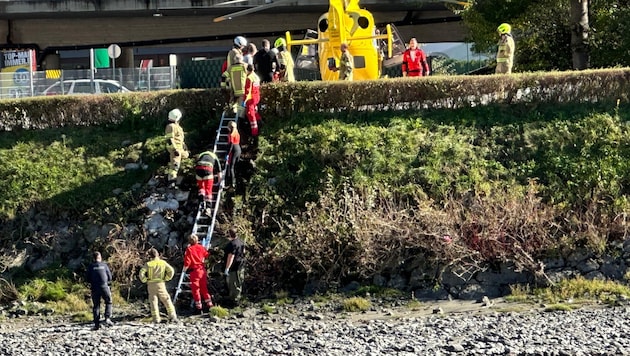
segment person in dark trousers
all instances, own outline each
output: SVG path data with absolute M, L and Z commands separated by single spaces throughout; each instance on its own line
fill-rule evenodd
M 224 249 L 225 255 L 225 269 L 224 274 L 227 280 L 227 285 L 229 293 L 228 300 L 228 306 L 236 306 L 239 304 L 242 294 L 242 290 L 244 278 L 245 258 L 245 246 L 242 240 L 237 236 L 237 232 L 235 228 L 229 228 L 228 235 L 229 242 Z
M 229 154 L 229 175 L 231 182 L 232 189 L 236 187 L 235 165 L 239 161 L 241 154 L 240 139 L 240 135 L 238 131 L 236 122 L 231 120 L 228 124 L 229 133 L 228 140 L 229 146 L 228 150 Z
M 255 54 L 253 63 L 254 65 L 255 71 L 258 75 L 260 79 L 261 83 L 268 83 L 273 81 L 273 73 L 276 67 L 276 59 L 274 55 L 270 52 L 270 44 L 269 40 L 265 39 L 262 42 L 262 48 Z
M 91 296 L 93 304 L 93 316 L 94 326 L 93 330 L 98 330 L 100 327 L 100 304 L 102 298 L 105 303 L 105 324 L 112 327 L 113 323 L 111 320 L 112 310 L 112 300 L 111 291 L 109 285 L 112 280 L 112 274 L 107 264 L 103 262 L 100 252 L 94 252 L 93 256 L 94 262 L 90 264 L 87 270 L 86 279 L 91 287 Z

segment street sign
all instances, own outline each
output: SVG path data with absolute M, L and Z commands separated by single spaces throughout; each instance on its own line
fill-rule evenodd
M 114 59 L 118 58 L 121 54 L 121 47 L 116 44 L 111 44 L 107 49 L 108 54 L 110 58 Z

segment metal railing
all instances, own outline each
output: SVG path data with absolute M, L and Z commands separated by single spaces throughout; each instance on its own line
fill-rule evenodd
M 53 70 L 30 72 L 24 69 L 11 72 L 0 72 L 0 99 L 27 97 L 47 95 L 78 94 L 94 94 L 133 91 L 152 91 L 178 88 L 178 79 L 176 67 L 170 66 L 168 67 L 136 68 L 97 69 L 92 73 L 90 69 L 72 70 Z

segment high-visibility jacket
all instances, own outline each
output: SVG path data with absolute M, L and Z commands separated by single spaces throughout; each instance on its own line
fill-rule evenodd
M 260 101 L 260 80 L 258 76 L 255 72 L 251 72 L 246 78 L 244 95 L 245 99 L 244 101 L 246 102 L 253 99 L 256 103 Z
M 227 71 L 228 67 L 228 63 L 226 59 L 223 64 L 221 70 L 221 79 L 220 86 L 222 89 L 226 89 L 230 87 L 229 78 L 229 72 Z
M 142 283 L 150 283 L 163 282 L 168 281 L 172 279 L 174 275 L 174 268 L 165 261 L 157 257 L 150 261 L 145 264 L 141 269 L 139 273 L 139 277 Z
M 229 73 L 229 77 L 230 85 L 232 89 L 234 96 L 239 96 L 243 95 L 244 90 L 246 73 L 246 69 L 244 64 L 242 51 L 238 48 L 234 47 L 228 54 L 227 59 L 227 72 Z
M 209 255 L 209 253 L 202 245 L 197 243 L 188 247 L 185 252 L 184 259 L 184 264 L 185 268 L 194 269 L 205 268 L 204 261 Z
M 415 50 L 407 49 L 403 54 L 402 68 L 402 72 L 407 74 L 407 76 L 422 76 L 429 73 L 429 68 L 425 53 L 421 49 L 417 48 Z
M 176 122 L 172 122 L 167 125 L 165 131 L 165 137 L 167 141 L 167 150 L 170 152 L 177 150 L 183 150 L 185 146 L 184 139 L 184 132 L 180 125 Z
M 280 68 L 281 75 L 280 76 L 280 81 L 289 82 L 295 82 L 294 69 L 294 62 L 292 58 L 291 53 L 285 50 L 279 52 L 277 58 Z
M 508 35 L 502 37 L 498 44 L 498 48 L 497 55 L 496 59 L 497 63 L 507 62 L 508 66 L 513 63 L 514 52 L 515 46 L 514 41 L 511 35 L 507 34 Z
M 221 171 L 221 167 L 220 162 L 217 156 L 211 151 L 205 151 L 199 154 L 199 158 L 196 163 L 195 170 L 197 179 L 211 179 L 213 176 L 213 170 L 215 163 L 218 167 L 219 171 Z

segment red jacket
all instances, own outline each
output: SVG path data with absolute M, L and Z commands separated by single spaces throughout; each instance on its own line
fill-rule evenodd
M 429 66 L 425 54 L 421 49 L 417 48 L 415 50 L 407 49 L 403 54 L 402 68 L 402 72 L 407 74 L 407 76 L 419 76 L 428 75 L 429 70 Z M 415 54 L 412 60 L 412 52 Z
M 258 76 L 253 72 L 247 76 L 245 84 L 244 101 L 254 100 L 252 101 L 257 104 L 260 100 L 260 80 Z
M 197 243 L 188 247 L 185 252 L 184 259 L 184 267 L 189 268 L 195 269 L 204 267 L 204 259 L 209 256 L 208 252 L 202 245 Z

